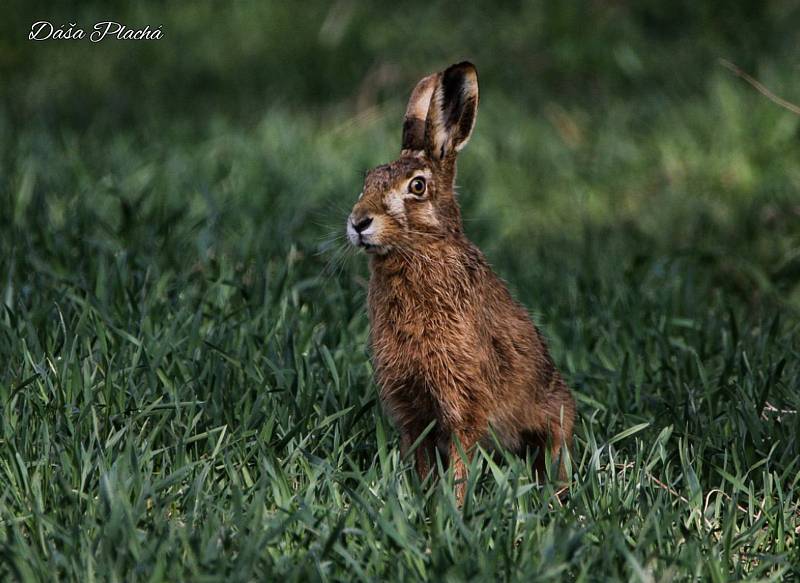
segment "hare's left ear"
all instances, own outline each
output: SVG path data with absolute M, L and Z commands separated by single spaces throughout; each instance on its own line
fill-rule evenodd
M 424 144 L 427 154 L 434 159 L 443 159 L 456 153 L 464 147 L 471 136 L 476 120 L 479 97 L 477 71 L 472 63 L 462 62 L 451 66 L 438 75 L 438 82 L 431 97 L 426 119 Z
M 424 149 L 426 119 L 430 105 L 432 95 L 441 74 L 437 73 L 425 77 L 418 82 L 411 94 L 407 107 L 404 119 L 402 135 L 402 153 L 415 153 Z

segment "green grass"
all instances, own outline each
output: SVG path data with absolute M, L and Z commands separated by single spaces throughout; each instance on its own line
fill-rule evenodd
M 406 13 L 379 12 L 344 3 L 335 11 L 313 2 L 304 17 L 272 5 L 240 4 L 217 24 L 212 11 L 139 2 L 122 15 L 132 22 L 163 21 L 179 40 L 129 50 L 123 45 L 29 45 L 2 34 L 0 69 L 8 83 L 0 92 L 0 468 L 0 579 L 41 580 L 466 580 L 780 580 L 800 577 L 800 118 L 780 109 L 716 64 L 717 56 L 740 62 L 784 97 L 800 99 L 790 48 L 798 33 L 796 10 L 738 7 L 722 14 L 682 4 L 676 22 L 657 8 L 527 5 L 482 26 L 486 43 L 476 47 L 468 21 L 445 22 L 445 7 L 428 7 L 413 27 Z M 559 499 L 551 483 L 537 483 L 524 460 L 476 457 L 463 513 L 456 509 L 446 471 L 437 484 L 419 483 L 378 403 L 367 350 L 366 259 L 344 247 L 341 226 L 360 189 L 362 171 L 397 154 L 404 95 L 418 76 L 466 55 L 476 59 L 484 89 L 475 137 L 462 155 L 459 183 L 467 230 L 549 337 L 553 356 L 576 393 L 579 411 L 568 496 Z M 77 14 L 90 23 L 102 9 L 91 3 Z M 754 33 L 742 39 L 735 33 L 746 20 Z M 582 26 L 587 10 L 600 25 Z

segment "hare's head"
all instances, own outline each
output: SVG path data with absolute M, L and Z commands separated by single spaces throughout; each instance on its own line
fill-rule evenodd
M 422 79 L 413 90 L 407 109 L 403 126 L 401 156 L 393 162 L 368 171 L 362 192 L 347 221 L 347 234 L 351 243 L 371 253 L 385 254 L 397 249 L 408 251 L 422 249 L 433 241 L 460 234 L 462 228 L 459 208 L 454 193 L 456 155 L 468 141 L 475 123 L 479 98 L 477 72 L 471 63 L 463 62 Z

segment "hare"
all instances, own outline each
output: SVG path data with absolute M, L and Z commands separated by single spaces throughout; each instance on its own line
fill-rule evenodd
M 495 275 L 481 251 L 465 237 L 454 185 L 457 154 L 468 142 L 475 124 L 479 97 L 476 67 L 464 61 L 420 80 L 411 94 L 403 125 L 401 156 L 395 161 L 368 171 L 361 194 L 346 222 L 348 240 L 371 256 L 368 304 L 372 356 L 382 404 L 401 434 L 401 450 L 404 456 L 433 421 L 433 429 L 422 439 L 414 453 L 415 467 L 421 478 L 427 477 L 437 450 L 453 469 L 458 505 L 464 501 L 468 460 L 476 443 L 491 448 L 494 433 L 501 445 L 523 455 L 527 448 L 538 451 L 537 467 L 542 467 L 545 448 L 550 448 L 554 459 L 571 446 L 575 407 L 573 397 L 550 357 L 545 341 L 530 319 L 526 309 L 513 299 L 503 281 Z M 560 477 L 566 478 L 562 459 Z

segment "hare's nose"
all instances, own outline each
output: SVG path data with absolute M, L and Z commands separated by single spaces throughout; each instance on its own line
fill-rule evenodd
M 373 217 L 367 217 L 358 221 L 352 220 L 353 227 L 356 232 L 360 234 L 365 230 L 371 225 L 373 221 Z

